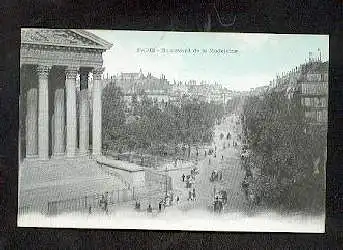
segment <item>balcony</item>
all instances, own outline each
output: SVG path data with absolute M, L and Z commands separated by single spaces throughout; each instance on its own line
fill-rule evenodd
M 326 124 L 328 120 L 328 115 L 327 110 L 312 110 L 310 111 L 306 111 L 305 114 L 305 119 L 309 122 L 307 123 L 316 124 Z
M 328 83 L 326 82 L 314 82 L 308 83 L 308 82 L 306 83 L 302 83 L 300 86 L 300 94 L 304 96 L 323 96 L 328 95 Z

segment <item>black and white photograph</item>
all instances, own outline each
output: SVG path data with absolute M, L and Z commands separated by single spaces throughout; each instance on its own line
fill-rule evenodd
M 199 231 L 271 232 L 325 233 L 325 210 L 328 110 L 329 35 L 290 34 L 145 31 L 21 28 L 20 60 L 18 212 L 17 227 L 174 230 Z

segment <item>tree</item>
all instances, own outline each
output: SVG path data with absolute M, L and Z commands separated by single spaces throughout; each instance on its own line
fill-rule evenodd
M 135 92 L 132 96 L 132 113 L 134 116 L 138 115 L 138 105 L 139 107 L 137 96 Z
M 253 152 L 251 161 L 258 162 L 256 159 L 261 156 L 262 160 L 257 167 L 260 168 L 262 175 L 259 180 L 259 192 L 268 196 L 267 200 L 272 204 L 280 203 L 284 206 L 291 208 L 303 208 L 313 206 L 313 202 L 308 200 L 314 200 L 318 194 L 313 195 L 313 190 L 323 189 L 323 184 L 319 182 L 314 182 L 313 171 L 313 163 L 316 158 L 323 153 L 325 146 L 325 135 L 314 130 L 306 134 L 303 129 L 309 126 L 304 118 L 304 112 L 301 106 L 293 100 L 286 99 L 283 93 L 267 93 L 262 100 L 252 97 L 246 102 L 244 109 L 245 122 L 244 126 L 247 132 L 248 141 L 250 147 Z M 307 198 L 300 194 L 307 189 Z M 322 191 L 319 196 L 323 195 Z
M 118 87 L 113 84 L 108 84 L 103 91 L 102 100 L 103 104 L 102 105 L 102 116 L 103 138 L 103 143 L 105 147 L 113 149 L 118 142 L 120 138 L 123 134 L 123 125 L 125 122 L 125 111 L 124 113 L 125 104 L 123 99 L 123 95 L 121 91 Z

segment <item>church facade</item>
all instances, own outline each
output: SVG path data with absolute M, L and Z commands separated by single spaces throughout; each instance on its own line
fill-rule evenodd
M 27 159 L 47 160 L 57 157 L 74 157 L 86 155 L 101 156 L 102 140 L 101 130 L 102 126 L 101 101 L 103 62 L 102 53 L 112 47 L 110 43 L 84 30 L 62 29 L 22 29 L 21 34 L 20 71 L 21 75 L 20 84 L 20 96 L 19 153 L 20 161 Z M 92 87 L 89 83 L 92 78 Z M 90 102 L 88 96 L 92 97 Z

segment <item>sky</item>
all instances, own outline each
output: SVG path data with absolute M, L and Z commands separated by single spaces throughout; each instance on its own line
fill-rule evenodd
M 217 82 L 230 89 L 239 91 L 248 90 L 255 87 L 266 85 L 278 74 L 285 73 L 308 60 L 309 52 L 313 52 L 313 57 L 318 58 L 320 48 L 322 61 L 328 60 L 329 52 L 329 35 L 303 35 L 235 33 L 206 33 L 184 32 L 148 31 L 121 31 L 99 30 L 87 30 L 113 44 L 112 48 L 103 53 L 105 75 L 116 75 L 122 72 L 137 72 L 141 69 L 144 74 L 150 73 L 158 78 L 163 73 L 172 84 L 176 80 L 205 80 L 211 83 Z M 162 48 L 169 49 L 198 49 L 198 52 L 162 52 Z M 138 51 L 145 48 L 155 48 L 160 50 L 154 53 Z M 227 51 L 224 53 L 212 53 L 210 49 L 220 49 Z M 237 53 L 231 52 L 238 49 Z M 202 51 L 207 48 L 207 52 Z

